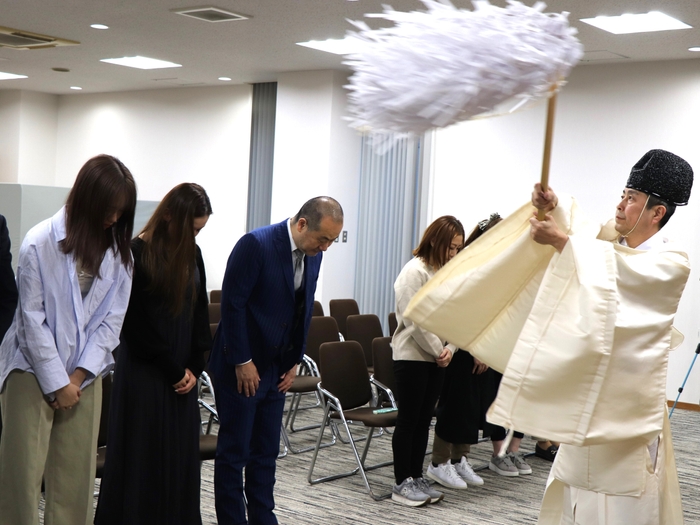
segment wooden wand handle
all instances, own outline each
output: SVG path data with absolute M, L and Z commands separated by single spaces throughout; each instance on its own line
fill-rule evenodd
M 548 103 L 546 129 L 545 133 L 544 150 L 541 177 L 541 182 L 542 191 L 545 192 L 548 190 L 549 175 L 551 156 L 551 151 L 556 101 L 557 97 L 556 84 L 554 84 L 551 89 L 552 95 L 551 93 Z M 538 210 L 537 218 L 541 221 L 545 219 L 545 210 Z

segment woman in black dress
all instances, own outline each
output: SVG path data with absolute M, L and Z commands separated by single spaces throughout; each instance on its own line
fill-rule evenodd
M 195 384 L 204 366 L 203 353 L 210 349 L 211 339 L 209 324 L 205 273 L 201 253 L 194 238 L 205 225 L 212 211 L 208 196 L 201 186 L 187 183 L 176 186 L 165 197 L 141 233 L 132 243 L 134 270 L 132 292 L 122 331 L 111 402 L 106 461 L 95 520 L 96 525 L 118 524 L 185 525 L 200 524 L 199 412 Z

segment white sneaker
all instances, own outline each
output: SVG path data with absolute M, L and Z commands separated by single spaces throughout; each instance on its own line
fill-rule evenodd
M 455 469 L 455 466 L 448 460 L 447 462 L 434 467 L 431 461 L 427 470 L 427 476 L 445 487 L 463 490 L 467 488 L 467 484 L 459 475 Z
M 468 462 L 466 457 L 462 456 L 461 461 L 458 463 L 454 464 L 455 472 L 469 485 L 476 486 L 480 486 L 484 484 L 483 480 L 480 476 L 475 473 L 472 467 Z

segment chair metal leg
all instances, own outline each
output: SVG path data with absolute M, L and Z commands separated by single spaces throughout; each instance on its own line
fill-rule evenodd
M 364 466 L 368 450 L 373 436 L 374 428 L 369 427 L 365 445 L 363 449 L 362 458 L 358 453 L 355 443 L 347 422 L 341 409 L 339 410 L 341 421 L 349 437 L 349 443 L 352 448 L 354 456 L 358 466 L 351 471 L 315 479 L 313 477 L 313 471 L 317 457 L 325 426 L 321 429 L 312 460 L 308 476 L 308 480 L 310 484 L 316 484 L 346 477 L 353 475 L 359 471 L 362 477 L 366 488 L 369 494 L 374 500 L 379 501 L 391 497 L 391 492 L 379 495 L 375 494 L 370 485 L 366 475 L 366 470 L 373 470 L 387 464 L 374 465 L 369 467 Z M 329 411 L 330 403 L 327 403 L 324 418 L 325 422 L 329 417 Z

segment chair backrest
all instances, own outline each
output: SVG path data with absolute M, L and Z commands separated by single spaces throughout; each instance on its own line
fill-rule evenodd
M 360 407 L 368 403 L 372 398 L 372 394 L 367 367 L 364 357 L 364 353 L 359 343 L 352 341 L 322 343 L 320 347 L 320 361 L 322 369 L 322 387 L 338 398 L 344 410 Z
M 340 333 L 347 339 L 346 326 L 346 318 L 350 315 L 357 315 L 360 313 L 357 303 L 354 299 L 334 299 L 329 302 L 330 315 L 336 319 Z
M 221 307 L 220 303 L 209 303 L 208 307 L 209 311 L 209 321 L 211 324 L 218 323 L 221 319 Z
M 393 360 L 391 344 L 391 337 L 377 337 L 372 342 L 372 347 L 374 374 L 374 378 L 392 391 L 396 396 L 393 366 Z
M 218 323 L 210 323 L 210 328 L 212 339 L 215 335 L 216 331 L 218 327 Z
M 390 312 L 388 315 L 389 332 L 389 336 L 393 336 L 393 335 L 396 330 L 398 326 L 398 324 L 395 312 Z
M 339 341 L 338 329 L 337 324 L 334 318 L 329 316 L 312 317 L 310 323 L 306 344 L 306 355 L 315 361 L 320 369 L 320 359 L 319 348 L 321 344 L 328 342 L 335 342 Z
M 312 316 L 325 316 L 322 304 L 318 301 L 314 301 L 313 309 L 312 312 Z
M 210 303 L 214 303 L 219 304 L 221 303 L 221 299 L 222 291 L 220 290 L 212 290 L 210 293 Z
M 372 351 L 372 343 L 373 339 L 384 335 L 380 320 L 375 314 L 363 314 L 361 315 L 348 315 L 346 322 L 346 340 L 356 341 L 360 343 L 363 349 L 368 366 L 373 366 Z

